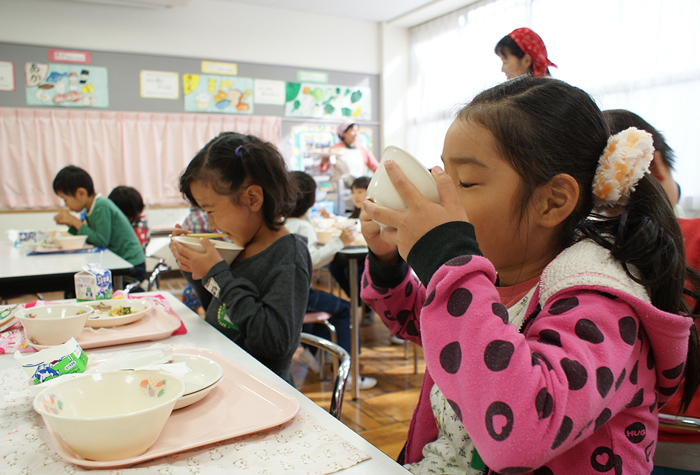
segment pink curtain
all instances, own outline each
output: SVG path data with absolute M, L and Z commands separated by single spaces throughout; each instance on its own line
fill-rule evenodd
M 84 168 L 92 175 L 96 191 L 106 196 L 117 185 L 132 186 L 139 190 L 149 205 L 179 204 L 183 202 L 177 184 L 178 177 L 197 151 L 221 131 L 232 131 L 255 135 L 279 147 L 281 121 L 280 117 L 215 114 L 119 112 L 85 110 L 10 108 L 0 108 L 0 209 L 19 209 L 63 206 L 62 200 L 53 193 L 52 182 L 55 175 L 62 167 L 72 164 Z

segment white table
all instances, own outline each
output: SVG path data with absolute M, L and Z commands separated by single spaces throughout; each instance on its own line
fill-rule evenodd
M 29 255 L 30 250 L 25 247 L 15 247 L 9 242 L 0 242 L 0 297 L 28 293 L 55 291 L 68 291 L 74 289 L 74 274 L 80 271 L 90 263 L 99 263 L 102 258 L 102 267 L 112 270 L 114 290 L 122 288 L 122 275 L 132 274 L 134 266 L 114 253 L 105 249 L 100 257 L 100 252 L 88 253 Z
M 174 310 L 187 326 L 187 334 L 174 336 L 160 342 L 175 346 L 191 345 L 211 350 L 220 354 L 295 397 L 299 400 L 302 409 L 359 449 L 369 454 L 372 458 L 339 472 L 343 475 L 376 474 L 388 475 L 397 474 L 408 474 L 408 471 L 338 420 L 333 417 L 326 411 L 283 380 L 203 320 L 168 292 L 158 292 L 166 297 Z M 116 351 L 138 349 L 149 347 L 153 342 L 125 345 L 87 350 L 88 357 L 91 353 L 106 353 Z M 12 355 L 0 355 L 0 371 L 17 366 Z M 149 295 L 157 292 L 144 294 Z

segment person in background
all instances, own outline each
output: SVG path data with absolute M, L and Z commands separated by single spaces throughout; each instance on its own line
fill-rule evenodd
M 297 185 L 299 192 L 296 205 L 286 222 L 285 227 L 292 233 L 307 237 L 309 251 L 314 270 L 321 268 L 330 262 L 338 251 L 353 244 L 354 240 L 353 231 L 349 228 L 345 228 L 339 237 L 325 244 L 319 244 L 316 233 L 307 216 L 308 212 L 314 204 L 317 185 L 312 176 L 302 171 L 290 172 Z M 338 345 L 344 348 L 351 356 L 350 313 L 350 306 L 349 302 L 326 292 L 310 288 L 306 312 L 326 312 L 332 315 L 328 321 L 336 327 Z M 313 371 L 318 372 L 319 366 L 316 356 L 311 349 L 305 348 L 300 357 Z M 319 324 L 312 324 L 311 333 L 330 340 L 330 335 L 326 327 Z M 360 389 L 369 389 L 375 386 L 377 382 L 375 378 L 361 376 Z
M 84 221 L 74 216 L 68 211 L 62 211 L 53 217 L 57 224 L 68 225 L 70 235 L 87 235 L 87 242 L 101 248 L 106 248 L 118 255 L 134 266 L 134 272 L 133 277 L 140 281 L 144 280 L 147 276 L 145 268 L 145 255 L 140 243 L 129 221 L 122 211 L 110 200 L 95 193 L 93 181 L 89 174 L 81 168 L 71 165 L 60 170 L 55 177 L 53 183 L 53 190 L 62 199 L 70 210 L 77 213 L 85 212 Z
M 363 203 L 366 199 L 367 191 L 371 178 L 366 176 L 362 176 L 355 179 L 351 186 L 351 195 L 354 208 L 350 216 L 351 219 L 359 219 Z
M 672 206 L 678 211 L 677 205 L 681 190 L 671 175 L 675 159 L 673 151 L 661 133 L 638 115 L 628 110 L 607 110 L 603 113 L 613 133 L 632 127 L 648 132 L 653 137 L 654 157 L 650 166 L 650 174 L 660 182 Z M 651 475 L 675 475 L 700 474 L 700 434 L 692 431 L 678 431 L 660 426 L 654 469 Z M 685 219 L 679 218 L 678 221 L 684 241 L 686 264 L 696 272 L 700 272 L 700 219 Z M 687 410 L 681 411 L 681 391 L 678 391 L 660 411 L 665 414 L 676 415 L 684 415 L 695 418 L 700 418 L 700 392 L 696 392 Z M 685 285 L 695 290 L 695 296 L 686 296 L 686 301 L 690 308 L 694 308 L 693 314 L 697 315 L 700 310 L 698 279 L 698 274 Z M 669 467 L 693 467 L 692 471 Z M 696 320 L 695 325 L 700 331 L 700 321 Z
M 206 312 L 206 321 L 290 384 L 294 384 L 290 368 L 293 356 L 299 345 L 302 325 L 308 299 L 312 269 L 306 238 L 287 232 L 284 221 L 296 204 L 296 187 L 287 170 L 283 158 L 275 146 L 252 136 L 226 131 L 212 140 L 197 153 L 180 178 L 180 190 L 191 204 L 207 212 L 210 227 L 225 233 L 230 240 L 244 248 L 234 261 L 228 266 L 209 239 L 199 239 L 206 252 L 194 251 L 173 240 L 169 246 L 185 277 L 195 290 Z M 176 225 L 172 236 L 188 234 L 180 225 Z
M 328 265 L 331 274 L 345 294 L 350 296 L 349 261 L 346 256 L 338 255 Z M 363 176 L 354 180 L 351 186 L 352 194 L 352 201 L 354 209 L 349 218 L 359 218 L 363 203 L 366 197 L 368 187 L 371 180 L 369 177 Z M 362 326 L 370 326 L 373 322 L 373 316 L 370 308 L 365 303 L 361 302 L 364 312 L 364 316 L 361 322 Z M 360 284 L 362 274 L 364 270 L 364 261 L 358 261 L 358 285 Z M 404 340 L 400 340 L 396 337 L 392 335 L 392 343 L 398 344 L 402 344 Z
M 319 172 L 324 173 L 330 168 L 330 156 L 335 155 L 337 160 L 334 175 L 337 178 L 342 178 L 348 175 L 356 178 L 364 175 L 367 167 L 373 172 L 377 170 L 378 162 L 370 150 L 357 143 L 357 137 L 359 133 L 359 128 L 358 124 L 352 121 L 344 121 L 335 129 L 340 140 L 332 146 L 330 152 L 321 156 L 322 160 L 319 166 Z
M 587 93 L 558 80 L 523 76 L 482 92 L 459 112 L 446 134 L 442 156 L 445 168 L 432 167 L 442 202 L 434 204 L 421 195 L 392 160 L 384 164 L 388 174 L 408 208 L 401 213 L 366 201 L 360 222 L 370 251 L 361 294 L 390 328 L 424 347 L 426 374 L 402 458 L 413 473 L 477 473 L 485 471 L 510 474 L 651 473 L 658 426 L 658 411 L 678 388 L 685 371 L 682 404 L 687 405 L 698 386 L 700 358 L 698 336 L 683 299 L 686 270 L 681 232 L 661 186 L 647 173 L 653 154 L 651 135 L 632 128 L 611 136 L 604 116 Z
M 125 215 L 131 224 L 144 252 L 150 240 L 150 232 L 145 214 L 143 214 L 145 207 L 141 194 L 135 188 L 127 186 L 118 186 L 112 190 L 108 198 L 114 202 L 117 206 Z
M 558 67 L 548 59 L 546 47 L 539 35 L 529 28 L 518 28 L 502 38 L 497 44 L 494 51 L 502 59 L 502 72 L 506 74 L 507 79 L 511 79 L 525 74 L 536 77 L 551 77 L 548 66 Z

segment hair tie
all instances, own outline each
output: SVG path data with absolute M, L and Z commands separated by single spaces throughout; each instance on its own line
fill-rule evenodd
M 649 170 L 649 166 L 653 157 L 654 148 L 651 134 L 633 127 L 631 127 L 608 138 L 605 150 L 600 157 L 593 182 L 593 192 L 596 203 L 605 205 L 626 204 L 637 183 Z
M 243 145 L 239 145 L 235 150 L 235 155 L 239 158 L 241 158 L 241 154 L 240 152 L 243 147 Z

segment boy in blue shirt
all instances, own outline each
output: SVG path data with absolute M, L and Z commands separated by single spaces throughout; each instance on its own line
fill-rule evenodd
M 67 207 L 74 212 L 80 212 L 85 210 L 85 222 L 81 221 L 66 210 L 59 212 L 54 218 L 55 223 L 70 226 L 68 232 L 74 235 L 87 235 L 87 242 L 99 247 L 107 248 L 133 265 L 135 270 L 134 277 L 140 281 L 144 280 L 147 275 L 145 269 L 145 256 L 142 248 L 128 220 L 121 210 L 110 200 L 95 193 L 92 179 L 86 171 L 78 167 L 71 165 L 60 170 L 54 179 L 53 186 L 54 192 L 63 199 Z

